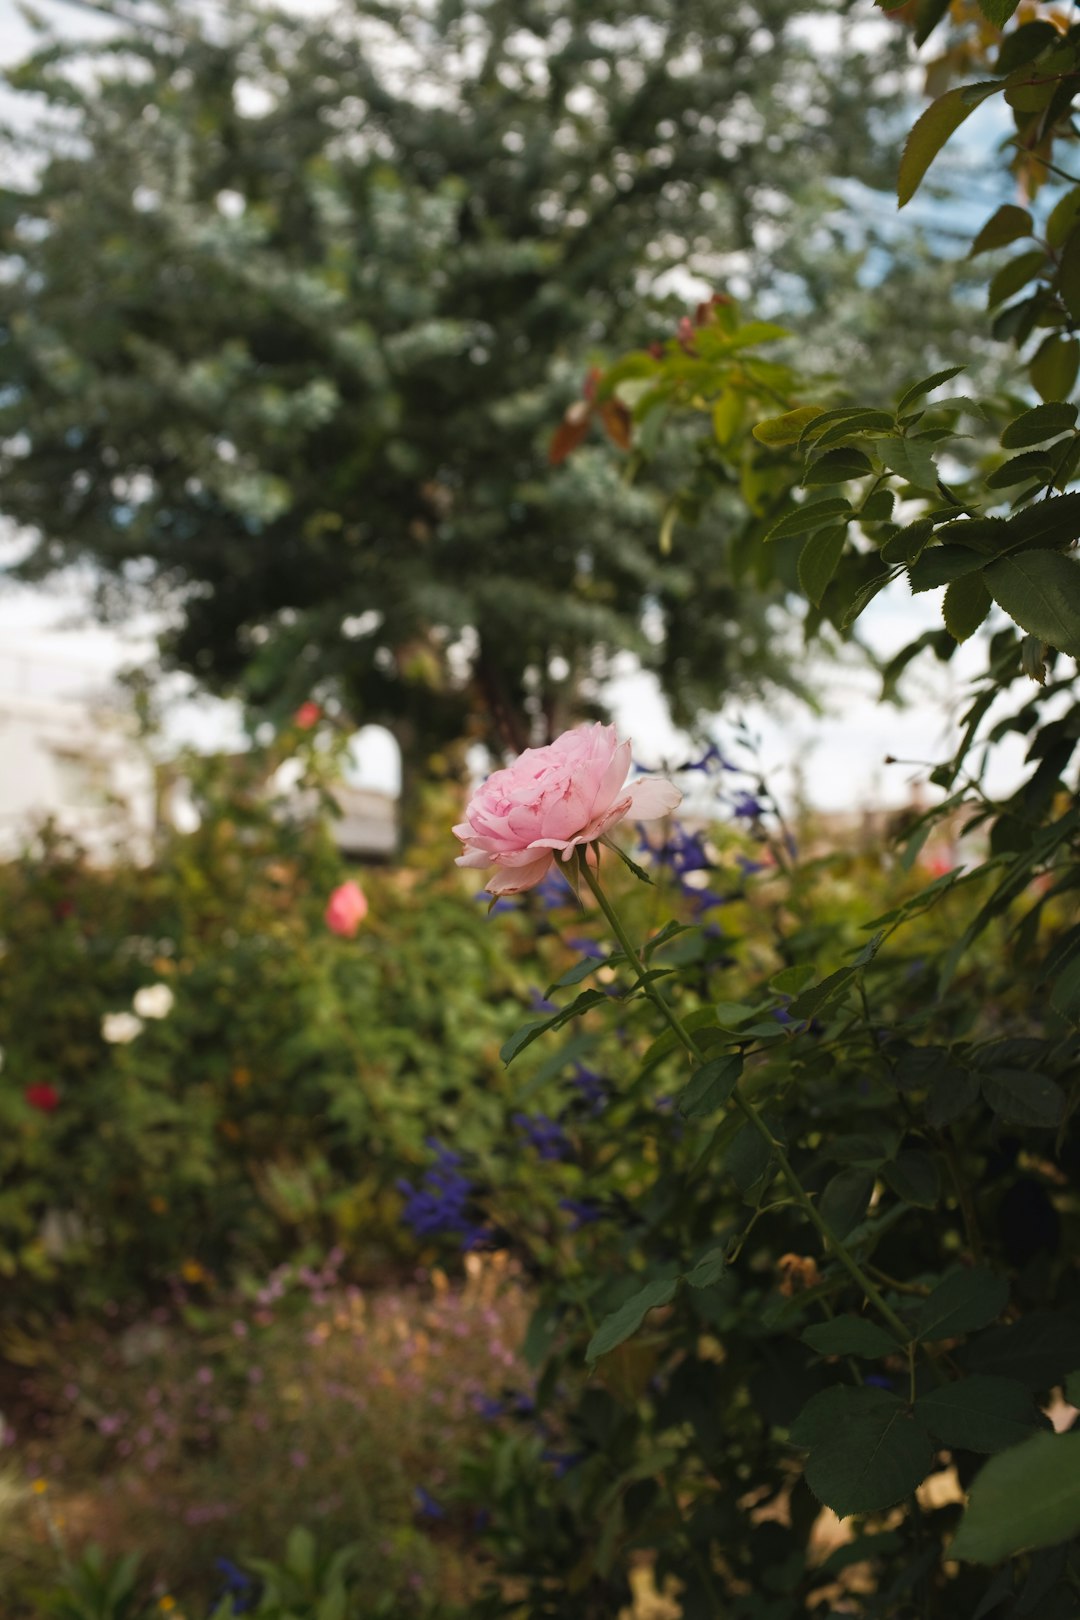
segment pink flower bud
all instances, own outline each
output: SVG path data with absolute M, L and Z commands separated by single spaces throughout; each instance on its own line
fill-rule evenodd
M 343 937 L 354 937 L 368 912 L 368 902 L 360 886 L 355 881 L 348 881 L 335 889 L 331 895 L 324 914 L 327 925 L 333 932 Z

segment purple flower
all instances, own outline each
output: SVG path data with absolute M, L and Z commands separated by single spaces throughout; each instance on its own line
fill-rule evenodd
M 584 956 L 604 960 L 608 954 L 606 948 L 597 942 L 587 938 L 575 936 L 565 938 L 565 944 L 570 948 L 578 951 Z
M 576 898 L 573 891 L 564 875 L 552 868 L 542 881 L 533 887 L 532 892 L 539 900 L 545 910 L 553 910 Z
M 583 1459 L 583 1453 L 568 1453 L 546 1450 L 541 1453 L 541 1460 L 552 1465 L 554 1474 L 557 1479 L 561 1479 Z
M 731 771 L 737 768 L 726 760 L 714 742 L 697 761 L 689 761 L 679 769 L 686 771 L 693 771 L 710 773 L 714 767 L 718 769 Z
M 550 1013 L 558 1010 L 555 1004 L 544 997 L 538 988 L 534 986 L 529 988 L 529 999 L 532 1010 L 539 1013 Z
M 764 814 L 764 807 L 758 798 L 746 791 L 741 791 L 735 794 L 732 804 L 733 815 L 739 819 L 754 820 L 758 819 Z
M 749 876 L 761 871 L 765 870 L 765 863 L 753 859 L 743 854 L 737 854 L 736 863 L 745 876 Z
M 531 1116 L 522 1112 L 516 1112 L 511 1117 L 514 1124 L 522 1133 L 528 1143 L 537 1153 L 541 1159 L 553 1162 L 565 1161 L 573 1157 L 573 1148 L 571 1142 L 557 1122 L 542 1114 Z
M 416 1512 L 418 1517 L 430 1520 L 440 1520 L 446 1517 L 446 1511 L 433 1495 L 422 1486 L 417 1486 L 414 1493 L 416 1505 Z
M 468 1177 L 461 1173 L 462 1157 L 432 1139 L 428 1139 L 428 1146 L 436 1155 L 437 1163 L 425 1170 L 418 1187 L 402 1177 L 395 1185 L 406 1201 L 401 1217 L 417 1237 L 458 1236 L 464 1249 L 475 1249 L 490 1240 L 490 1231 L 476 1220 L 471 1211 L 475 1190 Z
M 597 1201 L 590 1199 L 565 1198 L 559 1201 L 559 1207 L 572 1216 L 571 1231 L 577 1231 L 582 1227 L 599 1221 L 605 1217 L 606 1211 Z
M 574 1072 L 568 1083 L 577 1093 L 589 1113 L 594 1117 L 602 1113 L 608 1102 L 610 1093 L 610 1082 L 599 1073 L 579 1063 L 574 1063 Z

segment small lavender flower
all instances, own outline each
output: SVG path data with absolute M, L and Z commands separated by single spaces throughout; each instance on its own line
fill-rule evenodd
M 417 1486 L 414 1493 L 416 1505 L 416 1512 L 418 1517 L 430 1520 L 440 1520 L 446 1518 L 446 1511 L 433 1495 L 424 1486 Z
M 403 1178 L 396 1185 L 406 1201 L 401 1217 L 417 1237 L 458 1236 L 466 1250 L 479 1247 L 490 1238 L 489 1230 L 477 1222 L 470 1211 L 475 1190 L 468 1177 L 461 1173 L 462 1157 L 433 1139 L 428 1139 L 428 1146 L 436 1155 L 437 1163 L 426 1170 L 418 1188 Z
M 558 1011 L 556 1004 L 545 998 L 537 987 L 533 986 L 529 990 L 529 1002 L 533 1011 L 539 1013 L 548 1013 Z

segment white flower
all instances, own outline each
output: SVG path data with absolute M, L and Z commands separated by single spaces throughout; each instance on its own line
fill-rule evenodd
M 160 983 L 140 988 L 135 994 L 133 1001 L 134 1012 L 141 1018 L 158 1019 L 167 1017 L 173 1007 L 175 1000 L 174 993 L 166 983 Z
M 141 1019 L 131 1012 L 106 1013 L 101 1020 L 102 1037 L 108 1042 L 115 1044 L 125 1044 L 134 1040 L 144 1027 Z

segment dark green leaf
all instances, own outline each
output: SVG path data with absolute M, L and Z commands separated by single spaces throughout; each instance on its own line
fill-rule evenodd
M 993 1329 L 970 1343 L 963 1352 L 964 1364 L 972 1371 L 995 1373 L 1014 1379 L 1033 1391 L 1045 1391 L 1072 1372 L 1080 1369 L 1080 1317 L 1062 1312 L 1035 1309 L 1016 1323 Z
M 1034 387 L 1044 401 L 1066 400 L 1073 389 L 1080 364 L 1080 345 L 1075 338 L 1054 334 L 1044 340 L 1029 366 L 1029 374 Z
M 846 526 L 838 526 L 819 530 L 806 541 L 800 553 L 797 568 L 800 585 L 815 606 L 820 606 L 825 590 L 833 576 L 843 554 L 846 537 Z
M 904 1202 L 918 1207 L 933 1208 L 940 1197 L 940 1176 L 937 1164 L 931 1155 L 919 1149 L 906 1149 L 881 1167 L 881 1174 L 896 1195 Z
M 798 1021 L 808 1020 L 814 1017 L 831 1001 L 835 999 L 847 988 L 855 973 L 854 967 L 844 967 L 828 975 L 825 979 L 801 992 L 790 1004 L 788 1010 L 792 1018 Z
M 884 465 L 918 489 L 933 490 L 936 486 L 938 474 L 932 455 L 930 443 L 921 439 L 896 436 L 883 438 L 877 442 L 876 449 Z
M 959 374 L 965 367 L 956 365 L 934 373 L 909 386 L 901 395 L 897 407 L 897 416 L 903 416 L 908 409 L 927 394 Z
M 1006 302 L 1050 265 L 1044 250 L 1038 249 L 1027 251 L 1008 260 L 997 272 L 991 280 L 988 291 L 988 308 L 993 309 Z
M 942 1445 L 984 1453 L 997 1452 L 1022 1441 L 1039 1427 L 1040 1416 L 1029 1391 L 1018 1381 L 994 1376 L 978 1375 L 934 1389 L 916 1401 L 915 1414 Z
M 1013 204 L 1003 204 L 991 217 L 980 230 L 973 243 L 969 253 L 970 257 L 1008 245 L 1017 240 L 1032 235 L 1034 228 L 1032 217 L 1028 211 Z
M 873 470 L 868 456 L 853 448 L 845 447 L 826 451 L 806 472 L 802 480 L 803 485 L 808 487 L 841 483 L 863 476 Z
M 957 579 L 986 568 L 986 558 L 980 553 L 966 546 L 946 543 L 936 544 L 926 549 L 910 569 L 910 580 L 912 592 L 916 594 L 950 584 Z
M 957 1118 L 974 1104 L 979 1095 L 980 1084 L 978 1075 L 969 1070 L 951 1064 L 935 1076 L 931 1093 L 926 1105 L 927 1118 L 932 1127 L 939 1128 Z
M 992 599 L 983 581 L 981 573 L 972 572 L 951 582 L 946 591 L 943 603 L 943 615 L 946 626 L 953 638 L 960 644 L 971 637 L 984 621 L 992 606 Z
M 857 592 L 841 616 L 840 627 L 846 628 L 855 621 L 874 598 L 895 576 L 890 572 L 885 572 L 873 578 Z
M 1069 236 L 1060 254 L 1058 272 L 1055 283 L 1057 289 L 1074 321 L 1080 318 L 1080 231 L 1074 230 Z
M 1013 420 L 1005 429 L 1001 436 L 1002 448 L 1012 449 L 1042 443 L 1072 429 L 1075 425 L 1077 416 L 1077 406 L 1063 402 L 1053 401 L 1029 409 Z
M 1080 1024 L 1080 954 L 1071 959 L 1057 976 L 1051 986 L 1050 1001 L 1055 1010 L 1075 1024 Z
M 809 533 L 843 516 L 852 515 L 851 504 L 845 499 L 840 497 L 831 497 L 806 503 L 783 516 L 765 535 L 766 542 Z
M 726 1267 L 725 1252 L 722 1247 L 716 1247 L 703 1256 L 687 1274 L 685 1280 L 692 1288 L 705 1288 L 714 1285 L 722 1276 Z
M 855 1389 L 831 1389 L 811 1399 L 791 1430 L 792 1443 L 809 1448 L 804 1478 L 819 1499 L 841 1517 L 854 1513 L 880 1512 L 908 1496 L 921 1483 L 932 1463 L 933 1450 L 928 1434 L 900 1398 L 886 1391 L 866 1387 Z
M 772 1158 L 773 1150 L 769 1143 L 749 1121 L 736 1134 L 724 1158 L 725 1169 L 731 1174 L 741 1192 L 746 1192 L 766 1173 Z M 777 1134 L 775 1124 L 770 1121 L 770 1128 Z
M 935 519 L 931 517 L 918 519 L 900 529 L 885 542 L 880 549 L 881 561 L 891 565 L 908 563 L 918 557 L 925 548 L 934 532 Z
M 992 472 L 986 479 L 987 486 L 994 489 L 1011 487 L 1019 484 L 1033 482 L 1041 484 L 1050 483 L 1053 473 L 1053 465 L 1046 450 L 1029 450 L 1008 460 Z
M 743 1060 L 739 1054 L 726 1054 L 707 1062 L 694 1073 L 678 1100 L 679 1111 L 687 1118 L 696 1118 L 715 1111 L 728 1101 L 742 1072 Z
M 827 1322 L 816 1324 L 806 1329 L 802 1335 L 802 1341 L 822 1355 L 853 1355 L 868 1359 L 873 1359 L 896 1353 L 901 1348 L 894 1336 L 877 1324 L 865 1318 L 846 1314 Z
M 898 178 L 898 202 L 902 208 L 915 193 L 930 164 L 948 139 L 971 113 L 978 102 L 1001 87 L 996 81 L 980 85 L 954 88 L 936 100 L 922 114 L 909 134 L 901 160 Z
M 874 1175 L 868 1171 L 853 1168 L 841 1171 L 827 1183 L 822 1193 L 819 1206 L 820 1213 L 837 1238 L 842 1239 L 863 1220 L 874 1186 Z
M 1059 1124 L 1064 1114 L 1065 1096 L 1059 1085 L 1050 1078 L 1027 1070 L 1001 1067 L 983 1074 L 981 1082 L 984 1099 L 993 1112 L 1001 1118 L 1014 1123 L 1049 1129 Z
M 1049 1546 L 1068 1540 L 1080 1530 L 1080 1433 L 1054 1434 L 1040 1433 L 997 1455 L 982 1468 L 972 1487 L 969 1502 L 957 1535 L 949 1550 L 953 1558 L 993 1564 L 1023 1550 Z
M 1080 222 L 1080 186 L 1074 186 L 1060 198 L 1048 216 L 1045 232 L 1047 242 L 1052 249 L 1059 249 L 1066 241 Z
M 618 1309 L 603 1320 L 590 1340 L 586 1350 L 586 1357 L 590 1364 L 638 1332 L 650 1310 L 669 1304 L 674 1299 L 678 1284 L 678 1278 L 660 1278 L 652 1281 L 639 1290 Z
M 938 1284 L 920 1308 L 916 1323 L 917 1337 L 927 1341 L 960 1336 L 985 1326 L 999 1315 L 1008 1301 L 1009 1291 L 1007 1280 L 996 1276 L 985 1267 L 956 1270 Z
M 1015 12 L 1019 4 L 1019 0 L 978 0 L 980 9 L 986 17 L 995 27 L 1002 28 Z
M 1044 20 L 1037 20 L 1025 24 L 1007 35 L 1002 42 L 994 68 L 995 72 L 1002 75 L 1011 73 L 1033 61 L 1048 48 L 1059 43 L 1061 36 L 1051 23 Z
M 560 1028 L 567 1022 L 594 1007 L 609 1003 L 609 998 L 601 991 L 591 989 L 582 993 L 571 1003 L 545 1019 L 531 1020 L 512 1034 L 500 1049 L 500 1056 L 505 1065 L 509 1065 L 518 1054 L 546 1031 Z
M 994 599 L 1024 630 L 1073 657 L 1080 657 L 1080 564 L 1063 554 L 1046 550 L 1033 550 L 1022 555 L 1001 558 L 986 568 L 984 577 Z

